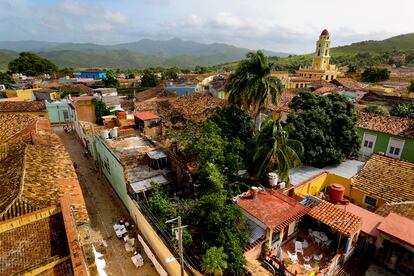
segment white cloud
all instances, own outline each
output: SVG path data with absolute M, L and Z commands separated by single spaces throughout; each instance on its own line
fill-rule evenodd
M 81 2 L 68 0 L 64 0 L 62 3 L 57 6 L 57 9 L 61 12 L 67 15 L 80 17 L 82 16 L 86 16 L 87 14 L 87 6 L 85 5 L 87 1 L 86 0 L 83 6 Z
M 107 23 L 97 23 L 93 24 L 94 23 L 90 24 L 83 24 L 83 28 L 85 31 L 92 32 L 107 32 L 112 31 L 114 27 L 111 24 Z
M 106 11 L 104 15 L 104 19 L 113 23 L 118 24 L 127 24 L 128 22 L 128 18 L 126 15 L 122 14 L 119 12 L 114 12 Z

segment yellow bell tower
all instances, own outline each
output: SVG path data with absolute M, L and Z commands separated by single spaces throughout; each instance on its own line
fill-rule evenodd
M 329 33 L 326 29 L 324 30 L 323 30 L 320 36 L 318 41 L 316 43 L 316 50 L 313 58 L 313 62 L 312 67 L 316 70 L 329 70 L 330 68 L 329 64 L 330 58 L 330 46 Z

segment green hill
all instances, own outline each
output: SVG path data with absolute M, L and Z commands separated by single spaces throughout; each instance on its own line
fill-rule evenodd
M 377 53 L 389 52 L 394 51 L 414 51 L 414 33 L 410 33 L 393 37 L 380 41 L 376 41 L 372 40 L 355 43 L 345 46 L 337 47 L 332 49 L 332 55 L 336 56 L 344 54 L 354 54 L 362 52 Z
M 16 52 L 11 51 L 7 50 L 0 50 L 0 71 L 7 71 L 8 67 L 8 63 L 18 57 L 18 53 Z
M 361 69 L 368 66 L 373 66 L 383 64 L 414 65 L 414 33 L 410 33 L 393 37 L 380 41 L 375 41 L 373 40 L 360 42 L 345 46 L 331 48 L 332 64 L 336 64 L 339 66 L 349 65 L 357 69 Z M 277 70 L 284 70 L 295 71 L 301 66 L 307 66 L 311 64 L 313 53 L 302 55 L 291 55 L 287 57 L 272 57 L 268 58 L 275 64 Z M 214 69 L 232 70 L 237 66 L 238 62 L 231 62 L 214 66 Z

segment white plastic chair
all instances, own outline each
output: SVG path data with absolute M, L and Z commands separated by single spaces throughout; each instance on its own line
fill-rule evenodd
M 313 269 L 310 264 L 306 263 L 304 265 L 305 270 L 309 271 Z
M 304 254 L 302 244 L 302 242 L 298 241 L 296 241 L 295 244 L 295 253 L 297 254 L 298 252 L 302 254 L 302 255 Z
M 287 252 L 289 257 L 293 264 L 296 264 L 298 262 L 298 258 L 296 253 L 290 253 L 288 250 Z

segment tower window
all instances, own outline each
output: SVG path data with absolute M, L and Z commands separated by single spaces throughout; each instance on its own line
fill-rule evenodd
M 328 50 L 325 50 L 325 56 L 329 55 L 328 54 Z
M 320 56 L 320 48 L 318 51 L 318 56 Z

